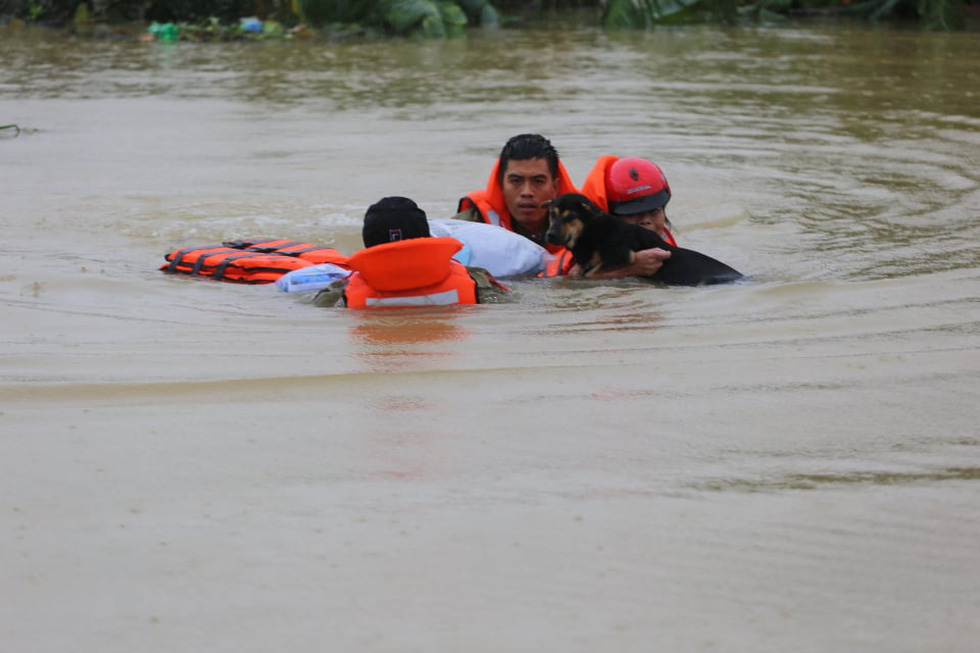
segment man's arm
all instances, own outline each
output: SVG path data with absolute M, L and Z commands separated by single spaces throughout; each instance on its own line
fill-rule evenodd
M 347 278 L 334 281 L 327 287 L 319 291 L 315 296 L 312 302 L 317 307 L 344 307 L 343 294 L 348 282 Z
M 484 222 L 477 208 L 472 206 L 469 208 L 462 211 L 451 217 L 453 219 L 457 219 L 474 222 Z
M 501 303 L 513 301 L 510 297 L 510 290 L 505 286 L 492 277 L 488 271 L 482 268 L 472 267 L 467 267 L 467 272 L 476 284 L 477 303 L 481 304 L 494 303 Z
M 664 261 L 671 256 L 671 252 L 658 248 L 653 248 L 635 252 L 635 262 L 629 266 L 615 270 L 596 273 L 590 278 L 607 279 L 615 279 L 636 276 L 642 276 L 647 277 L 652 276 L 659 271 Z M 576 264 L 569 272 L 569 276 L 582 276 L 581 268 Z

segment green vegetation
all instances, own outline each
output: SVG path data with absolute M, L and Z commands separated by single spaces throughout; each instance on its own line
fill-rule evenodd
M 730 24 L 754 22 L 774 22 L 790 17 L 818 16 L 827 17 L 857 17 L 873 21 L 895 20 L 916 21 L 928 29 L 958 29 L 963 27 L 967 4 L 978 4 L 974 0 L 885 0 L 601 0 L 602 24 L 608 28 L 644 28 L 660 24 L 673 24 L 712 21 Z
M 469 27 L 495 27 L 503 23 L 515 24 L 533 17 L 551 16 L 563 10 L 589 10 L 595 21 L 610 29 L 643 29 L 658 25 L 703 22 L 733 24 L 776 21 L 795 16 L 854 17 L 871 21 L 915 21 L 927 29 L 957 29 L 963 27 L 968 5 L 976 9 L 980 0 L 560 0 L 499 0 L 493 4 L 488 0 L 0 0 L 0 22 L 11 19 L 72 27 L 81 32 L 94 23 L 120 24 L 125 22 L 152 23 L 148 38 L 171 40 L 297 38 L 365 33 L 441 38 L 459 36 Z

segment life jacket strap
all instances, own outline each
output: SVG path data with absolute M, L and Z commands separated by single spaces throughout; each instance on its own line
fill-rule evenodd
M 223 244 L 227 246 L 259 253 L 279 253 L 291 255 L 295 253 L 282 251 L 282 250 L 299 245 L 309 245 L 298 241 L 268 240 L 255 242 L 254 241 L 242 240 Z
M 232 262 L 245 258 L 252 258 L 266 255 L 262 252 L 249 252 L 227 257 L 217 266 L 214 272 L 210 276 L 217 280 L 223 280 L 225 276 L 225 271 Z

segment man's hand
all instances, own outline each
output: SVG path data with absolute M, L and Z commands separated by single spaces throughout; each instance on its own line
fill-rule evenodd
M 603 279 L 615 279 L 636 276 L 652 276 L 661 268 L 663 261 L 671 256 L 671 252 L 658 248 L 645 249 L 635 253 L 636 260 L 632 265 L 615 270 L 596 273 L 590 278 Z M 582 268 L 576 263 L 569 271 L 569 276 L 582 276 Z
M 672 255 L 669 251 L 658 248 L 645 249 L 635 253 L 636 259 L 633 265 L 626 268 L 628 272 L 626 276 L 651 276 L 657 273 L 662 266 L 664 261 Z

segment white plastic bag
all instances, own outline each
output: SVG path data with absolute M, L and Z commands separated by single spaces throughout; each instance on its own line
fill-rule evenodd
M 350 275 L 351 271 L 337 265 L 329 263 L 324 263 L 293 270 L 280 277 L 275 283 L 280 290 L 291 293 L 317 291 L 327 287 L 336 280 L 343 279 Z
M 468 261 L 462 261 L 465 265 L 484 268 L 493 276 L 499 278 L 536 274 L 543 270 L 546 250 L 530 240 L 504 228 L 488 224 L 454 219 L 428 219 L 432 236 L 446 236 L 455 238 L 464 243 L 465 247 L 459 254 L 465 255 L 468 249 Z

